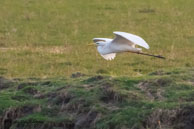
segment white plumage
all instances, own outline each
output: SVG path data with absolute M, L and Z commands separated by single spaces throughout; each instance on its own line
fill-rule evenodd
M 149 49 L 149 45 L 147 44 L 145 40 L 140 37 L 136 35 L 124 32 L 112 32 L 114 33 L 116 37 L 114 39 L 104 38 L 94 38 L 93 40 L 95 44 L 96 42 L 98 52 L 99 52 L 102 57 L 107 60 L 113 60 L 115 58 L 116 54 L 116 53 L 125 52 L 129 52 L 140 53 L 142 49 L 140 48 L 136 48 L 136 45 L 138 45 L 147 49 Z

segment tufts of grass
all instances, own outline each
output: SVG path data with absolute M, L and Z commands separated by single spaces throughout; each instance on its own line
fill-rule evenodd
M 151 127 L 150 123 L 154 123 L 154 119 L 161 122 L 161 126 L 165 125 L 164 117 L 170 120 L 172 116 L 167 114 L 177 115 L 181 114 L 181 117 L 174 117 L 184 125 L 186 126 L 187 120 L 190 120 L 190 116 L 184 116 L 184 109 L 189 108 L 189 111 L 193 109 L 194 101 L 194 89 L 192 80 L 194 72 L 193 69 L 183 69 L 174 71 L 153 72 L 143 77 L 115 77 L 98 75 L 94 76 L 81 76 L 74 78 L 61 78 L 39 79 L 35 78 L 23 79 L 16 79 L 11 81 L 13 86 L 0 90 L 0 120 L 6 120 L 8 115 L 13 116 L 10 118 L 13 122 L 12 128 L 20 126 L 24 126 L 27 128 L 31 128 L 35 122 L 38 127 L 48 127 L 78 128 L 76 127 L 85 128 L 110 129 L 125 128 L 140 128 Z M 177 124 L 170 121 L 169 121 L 168 126 L 173 127 Z M 184 120 L 180 120 L 183 116 Z

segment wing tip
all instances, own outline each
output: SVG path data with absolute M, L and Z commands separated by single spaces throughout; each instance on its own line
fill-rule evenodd
M 145 48 L 148 49 L 150 49 L 149 45 L 147 44 Z
M 127 33 L 125 32 L 117 31 L 113 31 L 113 34 L 123 33 Z

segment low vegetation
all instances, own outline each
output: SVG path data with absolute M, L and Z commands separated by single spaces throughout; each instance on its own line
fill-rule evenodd
M 160 1 L 152 0 L 137 0 L 133 1 L 121 0 L 56 0 L 0 0 L 0 129 L 88 129 L 192 129 L 194 125 L 194 57 L 194 24 L 194 0 L 164 0 Z M 150 50 L 144 50 L 146 53 L 157 54 L 165 56 L 167 60 L 162 60 L 129 53 L 118 54 L 114 61 L 107 61 L 100 57 L 96 50 L 95 46 L 88 46 L 94 37 L 101 37 L 114 38 L 113 31 L 122 31 L 136 34 L 144 38 L 150 46 Z
M 170 129 L 192 128 L 194 125 L 193 114 L 194 116 L 194 68 L 188 69 L 178 69 L 171 71 L 159 71 L 153 72 L 146 76 L 133 78 L 124 76 L 122 77 L 100 76 L 102 75 L 93 76 L 82 74 L 78 72 L 67 78 L 59 78 L 41 79 L 37 78 L 19 79 L 18 78 L 10 80 L 4 78 L 0 78 L 0 125 L 1 129 L 32 129 L 37 128 L 44 129 L 53 128 L 60 129 L 64 128 L 71 129 L 84 129 L 82 128 L 99 129 L 161 129 L 161 128 Z

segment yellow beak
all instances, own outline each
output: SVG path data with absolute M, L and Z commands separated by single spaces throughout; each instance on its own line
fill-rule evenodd
M 96 44 L 92 43 L 90 43 L 86 45 L 90 46 L 94 46 Z

